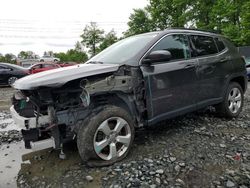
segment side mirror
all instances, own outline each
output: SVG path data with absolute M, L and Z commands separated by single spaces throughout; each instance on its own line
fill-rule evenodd
M 158 51 L 154 51 L 152 52 L 142 60 L 142 64 L 147 65 L 152 64 L 150 63 L 162 62 L 169 61 L 172 57 L 171 53 L 167 50 L 156 50 Z

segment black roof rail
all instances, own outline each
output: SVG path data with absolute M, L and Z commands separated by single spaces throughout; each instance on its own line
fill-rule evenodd
M 217 34 L 221 34 L 221 31 L 217 30 L 211 30 L 205 29 L 191 28 L 176 27 L 169 27 L 164 30 L 177 29 L 183 30 L 196 31 L 207 32 Z

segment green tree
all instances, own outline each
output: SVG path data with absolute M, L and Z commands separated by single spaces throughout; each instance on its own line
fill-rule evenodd
M 108 47 L 114 43 L 117 42 L 118 39 L 114 30 L 111 30 L 110 32 L 106 34 L 101 43 L 98 49 L 99 53 L 100 52 Z
M 48 56 L 53 57 L 54 55 L 53 51 L 45 51 L 44 54 L 44 56 Z
M 98 28 L 97 24 L 95 22 L 91 22 L 89 26 L 88 24 L 84 29 L 83 34 L 81 36 L 82 40 L 81 42 L 84 46 L 85 47 L 89 49 L 88 53 L 89 52 L 93 57 L 95 55 L 100 44 L 102 42 L 103 38 L 104 31 L 103 30 Z
M 78 41 L 77 41 L 75 45 L 75 50 L 80 52 L 83 51 L 81 43 Z
M 129 28 L 124 34 L 127 37 L 132 35 L 139 34 L 151 31 L 153 29 L 152 26 L 152 22 L 149 11 L 148 12 L 148 7 L 147 7 L 143 9 L 134 9 L 132 14 L 130 15 L 128 24 Z
M 18 58 L 25 59 L 27 59 L 29 55 L 27 52 L 23 51 L 22 51 L 18 54 Z
M 184 27 L 188 20 L 187 20 L 189 12 L 191 5 L 190 5 L 188 0 L 150 0 L 149 12 L 152 18 L 152 23 L 154 23 L 154 29 L 160 29 L 162 30 L 169 27 Z
M 72 61 L 74 62 L 81 63 L 85 62 L 88 58 L 87 54 L 84 52 L 78 51 L 74 49 L 69 49 L 71 50 L 68 50 L 66 54 L 68 58 L 68 61 Z
M 83 51 L 80 42 L 76 42 L 75 47 L 75 49 L 71 49 L 69 50 L 65 53 L 61 52 L 62 53 L 55 53 L 54 56 L 58 58 L 63 62 L 73 62 L 82 63 L 86 61 L 87 61 L 88 57 L 86 53 L 86 52 Z
M 16 62 L 16 56 L 15 55 L 11 53 L 7 53 L 7 54 L 0 56 L 0 62 L 12 63 L 15 64 Z
M 242 37 L 241 44 L 244 45 L 249 45 L 250 47 L 250 1 L 247 1 L 242 7 L 242 11 L 240 15 L 241 19 L 241 28 L 242 26 L 241 39 Z
M 250 31 L 250 4 L 249 0 L 149 0 L 150 3 L 147 8 L 139 10 L 141 11 L 136 10 L 131 14 L 130 19 L 128 23 L 129 28 L 125 35 L 128 33 L 133 35 L 134 34 L 156 30 L 162 30 L 168 27 L 189 27 L 208 30 L 214 30 L 221 33 L 229 38 L 237 45 L 250 45 L 250 37 L 249 39 Z M 142 25 L 148 28 L 148 22 L 141 18 L 148 18 L 145 20 L 150 20 L 151 25 L 149 29 L 143 29 Z

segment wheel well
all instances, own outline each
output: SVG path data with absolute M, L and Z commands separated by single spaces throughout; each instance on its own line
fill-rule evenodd
M 235 77 L 237 78 L 233 78 L 230 82 L 236 82 L 240 85 L 244 92 L 246 91 L 246 86 L 244 77 Z
M 120 107 L 124 109 L 130 114 L 133 119 L 136 119 L 136 113 L 134 111 L 135 107 L 133 107 L 129 100 L 126 96 L 122 97 L 117 95 L 118 94 L 109 94 L 107 95 L 100 95 L 96 96 L 92 99 L 90 100 L 94 101 L 95 105 L 95 106 L 112 105 Z
M 106 95 L 100 95 L 96 96 L 92 99 L 90 100 L 94 101 L 95 105 L 97 106 L 110 104 L 116 106 L 123 108 L 129 112 L 130 113 L 131 113 L 130 109 L 127 103 L 122 99 L 115 94 L 110 94 Z

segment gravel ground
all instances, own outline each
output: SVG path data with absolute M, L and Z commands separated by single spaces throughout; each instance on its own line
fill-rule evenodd
M 10 100 L 13 94 L 13 90 L 14 91 L 12 88 L 8 87 L 0 87 L 0 111 L 4 110 L 8 110 L 10 105 Z
M 18 174 L 17 186 L 22 187 L 108 187 L 112 188 L 127 187 L 216 187 L 236 187 L 245 188 L 250 187 L 250 89 L 246 94 L 244 109 L 240 116 L 236 119 L 229 120 L 216 117 L 212 109 L 202 112 L 189 114 L 163 123 L 150 129 L 142 129 L 137 131 L 135 141 L 133 145 L 132 150 L 126 159 L 110 167 L 94 168 L 89 168 L 83 165 L 77 152 L 75 143 L 68 144 L 65 148 L 65 152 L 67 156 L 66 160 L 60 160 L 58 157 L 59 151 L 46 150 L 46 151 L 32 153 L 22 156 L 23 160 L 29 160 L 29 163 L 23 164 Z M 0 134 L 0 142 L 9 142 L 8 137 L 3 139 Z M 0 126 L 6 126 L 1 124 L 1 114 L 8 116 L 8 113 L 0 113 Z

